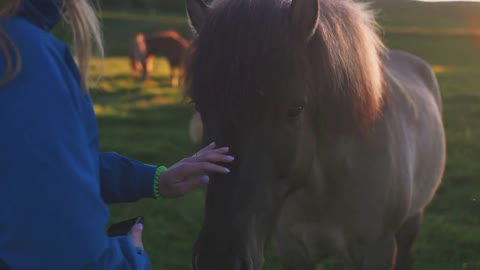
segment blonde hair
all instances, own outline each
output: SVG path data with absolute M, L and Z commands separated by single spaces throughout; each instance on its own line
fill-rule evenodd
M 4 53 L 6 65 L 5 73 L 0 76 L 0 85 L 8 81 L 13 78 L 20 68 L 20 61 L 14 61 L 14 57 L 18 58 L 19 58 L 19 53 L 10 38 L 0 29 L 0 53 Z M 0 4 L 0 19 L 6 17 L 10 16 L 19 6 L 21 0 L 15 1 L 8 1 Z M 9 53 L 13 52 L 14 56 Z
M 81 87 L 84 92 L 88 92 L 88 76 L 89 62 L 92 55 L 93 46 L 95 46 L 100 57 L 103 58 L 104 54 L 103 41 L 99 20 L 93 6 L 89 4 L 89 0 L 65 0 L 64 4 L 67 11 L 66 14 L 70 23 L 74 39 L 74 47 L 81 76 Z M 20 61 L 15 61 L 15 66 L 13 66 L 12 57 L 19 58 L 19 55 L 13 43 L 4 32 L 0 28 L 0 52 L 6 56 L 6 70 L 0 82 L 4 82 L 13 78 L 20 68 Z M 0 18 L 7 17 L 13 15 L 18 8 L 22 0 L 12 0 L 0 4 Z M 14 57 L 11 54 L 12 48 L 15 53 Z

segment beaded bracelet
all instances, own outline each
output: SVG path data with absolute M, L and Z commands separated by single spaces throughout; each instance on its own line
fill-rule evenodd
M 167 170 L 167 167 L 163 166 L 161 166 L 156 169 L 156 170 L 154 178 L 154 194 L 156 199 L 162 198 L 159 190 L 159 182 L 160 176 L 163 172 Z

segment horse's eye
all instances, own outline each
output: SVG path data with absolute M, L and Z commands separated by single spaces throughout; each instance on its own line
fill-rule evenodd
M 290 118 L 294 118 L 298 117 L 301 112 L 303 111 L 304 107 L 302 106 L 293 106 L 295 107 L 291 107 L 288 111 L 288 117 Z

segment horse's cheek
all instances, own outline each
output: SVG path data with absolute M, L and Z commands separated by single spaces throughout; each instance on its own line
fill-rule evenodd
M 305 178 L 308 174 L 314 159 L 315 139 L 313 130 L 310 125 L 305 125 L 306 122 L 303 116 L 294 123 L 290 123 L 282 132 L 282 135 L 276 139 L 278 145 L 273 148 L 278 152 L 274 154 L 275 162 L 278 168 L 281 168 L 283 178 L 294 179 L 296 182 L 298 178 Z
M 271 155 L 275 167 L 281 178 L 284 178 L 289 175 L 291 171 L 295 164 L 295 158 L 298 142 L 298 136 L 297 131 L 286 125 L 281 128 L 274 130 L 270 142 L 272 151 Z
M 316 138 L 313 126 L 308 124 L 307 118 L 302 120 L 297 128 L 297 141 L 294 153 L 294 165 L 292 169 L 297 178 L 306 178 L 308 175 L 311 169 L 315 159 L 315 152 L 317 148 L 316 143 Z

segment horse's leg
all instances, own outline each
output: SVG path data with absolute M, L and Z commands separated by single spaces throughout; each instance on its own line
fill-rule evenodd
M 179 85 L 180 87 L 184 87 L 185 83 L 185 68 L 184 66 L 180 66 L 179 69 Z
M 143 80 L 148 80 L 150 77 L 150 72 L 152 71 L 153 67 L 153 61 L 155 56 L 153 54 L 149 54 L 143 58 L 142 65 L 143 76 Z
M 144 57 L 141 61 L 142 68 L 141 70 L 142 78 L 144 81 L 148 80 L 149 76 L 147 68 L 147 59 L 145 58 Z
M 153 71 L 155 56 L 154 54 L 151 54 L 147 56 L 147 60 L 146 60 L 147 62 L 146 67 L 149 74 Z
M 131 65 L 132 71 L 134 76 L 141 76 L 142 65 L 140 61 L 136 59 L 132 59 L 131 61 Z
M 142 74 L 143 67 L 141 61 L 137 60 L 135 60 L 134 65 L 135 67 L 134 72 L 136 76 L 141 76 Z
M 392 270 L 395 264 L 397 252 L 396 240 L 393 232 L 391 235 L 387 235 L 375 241 L 371 241 L 365 245 L 358 246 L 358 247 L 354 255 L 355 260 L 354 263 L 356 270 Z
M 173 88 L 178 88 L 179 84 L 178 69 L 177 67 L 172 67 L 171 70 L 171 84 Z
M 412 252 L 412 248 L 415 241 L 417 237 L 423 218 L 423 213 L 421 213 L 409 219 L 405 222 L 397 233 L 396 238 L 398 250 L 397 262 L 396 263 L 395 270 L 412 270 L 413 268 L 414 260 Z

